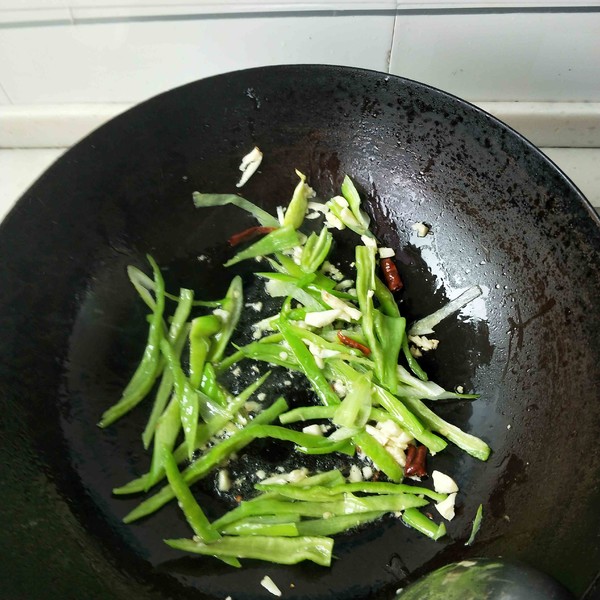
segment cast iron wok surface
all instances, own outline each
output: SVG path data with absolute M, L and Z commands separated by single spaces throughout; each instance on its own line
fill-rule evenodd
M 4 598 L 146 598 L 249 599 L 269 596 L 258 582 L 268 573 L 289 598 L 390 598 L 398 588 L 431 569 L 472 555 L 518 558 L 554 576 L 580 596 L 597 573 L 600 563 L 600 397 L 600 273 L 600 227 L 590 205 L 558 169 L 522 137 L 470 104 L 419 83 L 356 69 L 320 66 L 284 66 L 243 71 L 199 81 L 151 99 L 105 125 L 70 150 L 31 187 L 0 227 L 0 296 L 1 456 L 0 596 Z M 191 202 L 192 191 L 235 192 L 239 161 L 256 144 L 266 153 L 264 163 L 242 192 L 271 211 L 288 201 L 300 168 L 323 199 L 338 192 L 343 175 L 351 174 L 366 199 L 380 240 L 396 249 L 405 286 L 400 309 L 411 319 L 424 316 L 473 283 L 483 287 L 486 297 L 438 327 L 439 349 L 425 362 L 433 379 L 450 389 L 459 384 L 482 395 L 478 401 L 439 405 L 439 413 L 489 442 L 494 452 L 486 465 L 451 448 L 429 462 L 454 476 L 463 492 L 447 538 L 433 544 L 392 518 L 339 538 L 331 570 L 310 564 L 282 568 L 250 561 L 238 571 L 208 559 L 185 557 L 163 545 L 162 538 L 188 536 L 187 527 L 173 504 L 144 522 L 125 527 L 120 520 L 140 499 L 114 498 L 110 489 L 145 471 L 148 464 L 139 440 L 149 403 L 104 432 L 94 426 L 101 412 L 117 399 L 144 347 L 145 311 L 125 277 L 126 264 L 142 266 L 149 251 L 163 267 L 170 290 L 190 284 L 207 297 L 219 297 L 231 277 L 220 266 L 231 252 L 222 240 L 253 223 L 236 208 L 196 211 Z M 290 460 L 290 450 L 259 445 L 247 458 L 250 467 Z M 227 507 L 207 483 L 195 490 L 213 517 Z M 478 503 L 486 510 L 482 529 L 473 548 L 464 547 Z M 410 229 L 417 220 L 431 225 L 432 235 L 420 241 Z

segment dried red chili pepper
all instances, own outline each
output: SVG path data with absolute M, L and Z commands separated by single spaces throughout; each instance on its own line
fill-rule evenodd
M 231 236 L 228 241 L 231 246 L 235 246 L 243 242 L 251 240 L 261 235 L 267 234 L 275 230 L 275 227 L 258 226 L 254 226 L 249 228 Z
M 360 350 L 365 356 L 369 356 L 371 354 L 371 350 L 368 347 L 345 335 L 341 331 L 337 331 L 337 336 L 341 343 L 349 347 Z
M 426 464 L 427 447 L 423 445 L 416 447 L 412 445 L 409 445 L 406 450 L 406 461 L 404 471 L 404 475 L 408 477 L 411 476 L 423 477 L 427 475 Z
M 396 266 L 391 258 L 385 258 L 380 260 L 380 266 L 384 275 L 387 287 L 393 292 L 396 292 L 400 290 L 404 287 Z

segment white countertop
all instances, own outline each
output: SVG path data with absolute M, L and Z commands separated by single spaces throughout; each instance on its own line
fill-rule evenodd
M 5 216 L 17 200 L 38 177 L 58 158 L 63 154 L 66 148 L 27 148 L 25 149 L 0 149 L 0 220 Z M 541 148 L 545 153 L 565 172 L 587 197 L 595 208 L 600 212 L 600 148 Z

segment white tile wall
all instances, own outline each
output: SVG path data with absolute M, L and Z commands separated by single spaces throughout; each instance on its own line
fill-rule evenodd
M 10 100 L 9 98 L 4 91 L 0 85 L 0 105 L 6 105 L 10 104 Z
M 0 29 L 0 82 L 13 103 L 135 102 L 184 83 L 213 74 L 261 65 L 283 63 L 325 63 L 360 66 L 386 71 L 388 64 L 388 55 L 392 40 L 394 18 L 392 14 L 358 16 L 341 14 L 337 16 L 308 16 L 298 19 L 284 16 L 216 19 L 165 22 L 146 22 Z M 358 40 L 369 40 L 365 45 Z
M 390 67 L 391 72 L 425 82 L 470 100 L 600 101 L 600 12 L 584 13 L 408 14 L 400 13 L 397 18 Z
M 50 8 L 26 9 L 0 9 L 0 24 L 4 27 L 11 25 L 16 26 L 25 23 L 67 23 L 71 22 L 71 15 L 69 9 L 65 7 L 52 7 Z
M 23 10 L 54 7 L 121 9 L 126 7 L 133 8 L 137 7 L 145 9 L 151 7 L 160 8 L 163 14 L 168 14 L 172 10 L 178 11 L 180 6 L 186 6 L 198 13 L 219 13 L 268 11 L 339 10 L 375 10 L 400 8 L 425 10 L 439 8 L 462 8 L 535 7 L 596 6 L 600 5 L 600 0 L 220 0 L 179 0 L 175 3 L 169 3 L 164 0 L 0 0 L 0 10 Z

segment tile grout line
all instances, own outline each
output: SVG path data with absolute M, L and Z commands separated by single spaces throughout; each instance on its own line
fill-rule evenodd
M 392 59 L 394 48 L 396 33 L 396 29 L 398 17 L 398 11 L 395 11 L 394 17 L 392 25 L 392 29 L 391 44 L 389 52 L 388 51 L 387 70 L 388 74 L 391 74 Z
M 14 103 L 11 97 L 6 90 L 1 82 L 0 83 L 0 90 L 6 97 L 11 105 L 14 105 Z

